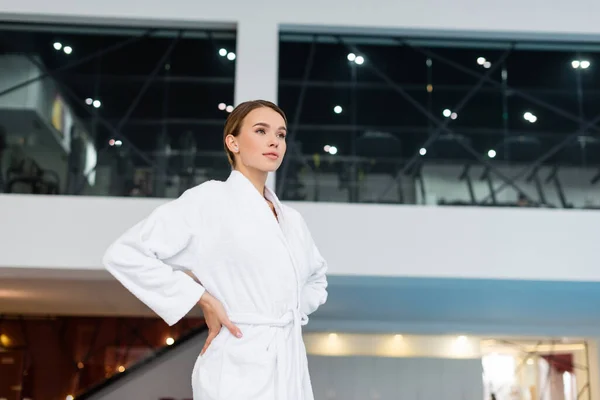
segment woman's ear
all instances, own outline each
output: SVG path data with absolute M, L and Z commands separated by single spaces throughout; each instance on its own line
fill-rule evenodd
M 226 143 L 229 150 L 234 153 L 239 153 L 239 146 L 238 146 L 236 138 L 232 135 L 228 135 L 226 138 Z

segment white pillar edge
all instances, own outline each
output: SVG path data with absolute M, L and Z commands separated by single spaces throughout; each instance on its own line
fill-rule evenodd
M 236 106 L 245 101 L 261 99 L 277 103 L 278 97 L 279 34 L 279 28 L 278 23 L 255 18 L 239 21 L 237 28 L 236 60 L 234 102 Z M 270 189 L 275 190 L 275 173 L 269 173 L 266 184 Z

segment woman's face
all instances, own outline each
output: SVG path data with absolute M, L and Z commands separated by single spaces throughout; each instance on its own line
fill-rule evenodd
M 230 150 L 234 153 L 236 160 L 236 168 L 256 170 L 266 173 L 276 171 L 281 164 L 286 151 L 286 143 L 285 139 L 287 132 L 285 121 L 280 114 L 268 107 L 262 107 L 252 111 L 245 117 L 237 137 L 227 136 L 227 143 Z

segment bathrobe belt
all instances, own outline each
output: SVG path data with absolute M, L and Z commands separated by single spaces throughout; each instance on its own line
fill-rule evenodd
M 278 399 L 283 400 L 304 400 L 303 389 L 304 377 L 308 375 L 308 366 L 302 340 L 302 326 L 307 324 L 308 317 L 296 309 L 292 309 L 279 318 L 272 318 L 261 315 L 244 313 L 229 315 L 230 320 L 235 324 L 242 325 L 261 325 L 282 328 L 291 328 L 291 342 L 287 341 L 284 329 L 276 333 L 273 340 L 278 348 L 276 352 L 277 358 L 276 379 L 278 390 Z M 294 384 L 286 380 L 286 372 L 295 380 Z M 286 351 L 282 349 L 291 350 Z

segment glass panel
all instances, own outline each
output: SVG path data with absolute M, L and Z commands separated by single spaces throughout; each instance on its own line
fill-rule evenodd
M 600 95 L 594 65 L 598 53 L 574 42 L 567 47 L 546 43 L 535 43 L 352 36 L 281 35 L 279 55 L 279 102 L 288 115 L 290 130 L 289 153 L 277 177 L 278 191 L 284 200 L 484 205 L 489 206 L 528 206 L 600 208 L 600 187 L 597 183 L 600 160 L 600 117 L 594 107 Z M 4 146 L 0 185 L 3 191 L 28 193 L 176 197 L 186 189 L 210 179 L 225 179 L 230 171 L 222 147 L 222 129 L 233 99 L 235 34 L 231 32 L 208 32 L 164 30 L 36 27 L 11 25 L 2 32 L 12 40 L 1 42 L 3 80 L 0 87 L 0 117 Z M 28 81 L 39 74 L 45 79 Z
M 304 156 L 327 161 L 328 165 L 336 165 L 336 171 L 311 170 L 306 163 L 291 162 L 278 176 L 278 182 L 297 181 L 309 195 L 285 187 L 277 189 L 283 198 L 325 201 L 376 202 L 502 206 L 527 206 L 595 208 L 600 189 L 594 182 L 600 163 L 594 105 L 598 95 L 593 65 L 596 53 L 580 52 L 577 42 L 568 48 L 555 46 L 551 43 L 503 43 L 495 41 L 443 40 L 419 40 L 387 37 L 345 36 L 334 39 L 307 35 L 303 38 L 283 34 L 281 40 L 280 83 L 279 100 L 293 118 L 294 145 Z M 329 188 L 327 194 L 314 195 L 316 175 Z M 313 63 L 308 55 L 312 45 L 315 49 Z M 310 73 L 306 81 L 300 64 Z M 304 85 L 307 94 L 301 99 L 299 95 Z M 358 55 L 365 57 L 363 62 L 355 62 Z
M 104 195 L 139 195 L 165 197 L 178 195 L 182 190 L 181 179 L 191 184 L 216 177 L 205 171 L 189 180 L 189 169 L 196 170 L 194 162 L 209 157 L 203 164 L 212 165 L 217 151 L 222 160 L 222 130 L 229 106 L 233 104 L 235 63 L 235 32 L 215 31 L 132 29 L 125 27 L 108 28 L 9 24 L 0 28 L 0 68 L 3 72 L 0 87 L 0 191 L 22 193 Z M 192 151 L 191 156 L 181 162 L 181 150 Z M 143 187 L 137 184 L 144 175 Z

